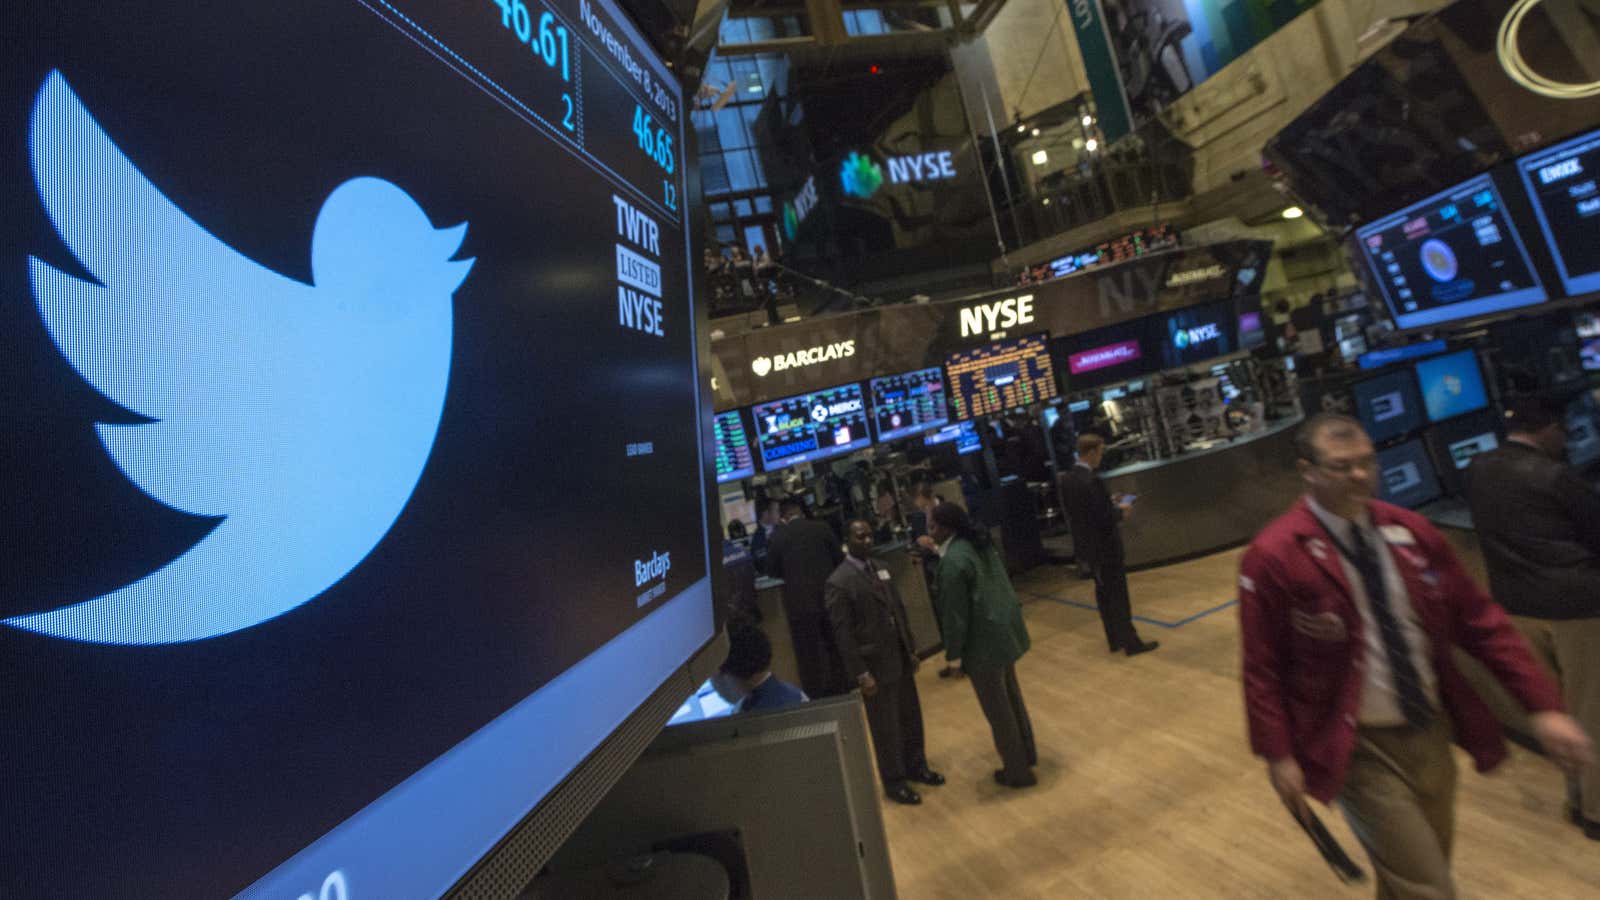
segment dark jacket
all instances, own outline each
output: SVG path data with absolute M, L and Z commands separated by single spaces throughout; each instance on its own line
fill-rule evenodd
M 940 562 L 937 576 L 946 656 L 952 660 L 960 659 L 964 669 L 975 670 L 1013 663 L 1029 649 L 1030 642 L 1019 603 L 998 553 L 991 544 L 979 549 L 966 539 L 956 538 L 950 544 Z
M 758 522 L 749 540 L 749 547 L 756 571 L 765 574 L 767 570 L 767 564 L 770 538 L 765 527 Z
M 1509 442 L 1501 448 L 1476 456 L 1467 471 L 1468 497 L 1488 566 L 1492 595 L 1510 614 L 1545 619 L 1600 618 L 1600 494 L 1566 465 L 1529 446 Z
M 864 571 L 853 560 L 847 559 L 832 572 L 825 585 L 825 604 L 845 671 L 854 680 L 869 672 L 878 683 L 893 683 L 910 671 L 915 644 L 909 629 L 904 605 L 885 567 L 869 559 L 870 572 Z
M 1062 500 L 1066 507 L 1075 553 L 1079 562 L 1094 569 L 1122 567 L 1125 562 L 1125 552 L 1120 529 L 1121 511 L 1112 500 L 1103 482 L 1097 473 L 1085 466 L 1075 465 L 1060 476 Z
M 828 525 L 820 521 L 800 518 L 780 525 L 772 534 L 768 543 L 767 574 L 785 581 L 783 590 L 787 612 L 790 616 L 822 615 L 824 608 L 823 585 L 844 556 L 840 539 Z

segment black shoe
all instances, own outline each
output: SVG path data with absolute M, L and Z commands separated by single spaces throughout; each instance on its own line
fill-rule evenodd
M 938 672 L 938 677 L 943 678 L 958 678 L 964 676 L 964 672 L 960 667 L 954 666 L 946 666 Z
M 1002 769 L 994 771 L 993 776 L 996 783 L 1009 788 L 1018 789 L 1030 787 L 1037 785 L 1037 778 L 1031 771 L 1024 777 L 1017 779 L 1007 778 L 1005 771 Z
M 1586 818 L 1576 806 L 1567 806 L 1567 816 L 1570 821 L 1581 829 L 1586 837 L 1592 840 L 1600 841 L 1600 821 L 1591 820 Z
M 923 802 L 921 796 L 907 785 L 902 784 L 886 790 L 886 796 L 892 801 L 905 805 L 919 805 Z
M 940 786 L 946 783 L 945 777 L 941 774 L 924 765 L 923 767 L 908 774 L 909 781 L 931 786 Z
M 1145 642 L 1141 642 L 1127 647 L 1125 651 L 1126 655 L 1131 657 L 1156 650 L 1160 645 L 1160 641 L 1153 641 Z
M 1109 652 L 1114 654 L 1123 651 L 1124 649 L 1123 645 L 1117 644 L 1108 645 Z

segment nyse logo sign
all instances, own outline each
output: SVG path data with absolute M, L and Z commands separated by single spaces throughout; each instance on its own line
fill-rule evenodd
M 887 160 L 891 183 L 901 183 L 948 179 L 956 177 L 951 150 L 899 157 L 892 157 Z
M 814 365 L 833 360 L 849 358 L 855 354 L 855 342 L 853 339 L 822 346 L 818 346 L 785 354 L 757 357 L 751 360 L 751 370 L 759 377 L 765 377 L 771 372 Z
M 988 333 L 1022 324 L 1034 323 L 1033 295 L 1023 295 L 985 304 L 977 304 L 960 310 L 961 337 L 967 337 Z
M 1198 326 L 1193 328 L 1177 330 L 1173 340 L 1176 347 L 1181 350 L 1207 342 L 1220 339 L 1222 334 L 1219 324 L 1212 323 Z

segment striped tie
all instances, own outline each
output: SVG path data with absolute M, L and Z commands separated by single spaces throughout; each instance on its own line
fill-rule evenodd
M 1350 531 L 1354 553 L 1352 561 L 1362 577 L 1374 616 L 1377 620 L 1403 714 L 1410 725 L 1420 728 L 1426 727 L 1433 718 L 1434 711 L 1428 701 L 1412 658 L 1411 650 L 1391 605 L 1381 565 L 1373 549 L 1364 536 L 1360 527 L 1352 526 Z

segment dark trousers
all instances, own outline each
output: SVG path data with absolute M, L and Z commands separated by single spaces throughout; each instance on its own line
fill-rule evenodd
M 815 699 L 847 693 L 846 679 L 833 636 L 831 624 L 824 613 L 802 613 L 788 616 L 801 689 L 811 698 Z
M 918 772 L 926 767 L 924 735 L 920 700 L 914 678 L 908 670 L 905 676 L 887 684 L 879 684 L 873 696 L 863 698 L 881 779 L 887 790 L 904 784 L 909 773 Z
M 1096 600 L 1109 648 L 1114 651 L 1137 645 L 1141 642 L 1132 622 L 1131 605 L 1125 570 L 1121 565 L 1098 565 L 1093 568 L 1096 586 Z
M 1016 677 L 1014 663 L 1001 666 L 984 666 L 975 669 L 968 665 L 965 670 L 992 731 L 995 744 L 1001 758 L 1005 775 L 1009 779 L 1021 779 L 1029 775 L 1031 766 L 1037 764 L 1037 753 L 1031 724 Z

